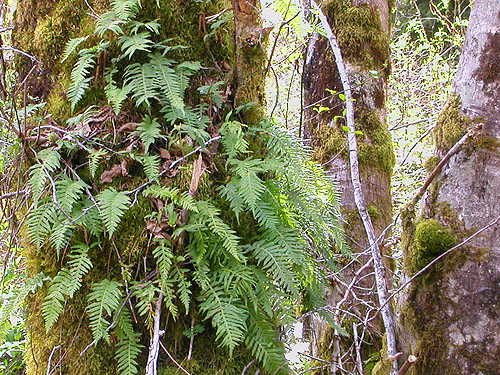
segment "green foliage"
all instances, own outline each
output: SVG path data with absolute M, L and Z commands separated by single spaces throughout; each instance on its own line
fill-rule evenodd
M 109 334 L 107 330 L 111 323 L 106 319 L 106 315 L 113 316 L 113 313 L 117 310 L 120 305 L 122 295 L 121 284 L 115 281 L 105 279 L 100 282 L 93 285 L 92 291 L 88 296 L 89 305 L 87 309 L 87 313 L 90 321 L 90 327 L 92 331 L 94 342 L 98 342 L 100 339 L 104 339 L 109 342 Z
M 129 208 L 130 202 L 130 198 L 125 193 L 112 188 L 108 188 L 99 194 L 97 197 L 99 201 L 100 211 L 101 217 L 110 237 L 112 236 L 118 227 L 119 222 L 125 211 Z
M 190 87 L 191 77 L 201 71 L 200 62 L 176 62 L 169 57 L 170 51 L 181 48 L 160 40 L 159 27 L 155 21 L 133 20 L 141 5 L 138 0 L 116 0 L 111 2 L 111 10 L 97 20 L 93 36 L 68 42 L 64 55 L 66 60 L 83 44 L 72 72 L 68 98 L 74 111 L 88 93 L 93 76 L 105 82 L 92 88 L 92 93 L 102 90 L 114 113 L 87 108 L 68 121 L 69 128 L 84 129 L 89 124 L 100 127 L 92 138 L 76 133 L 77 147 L 61 142 L 38 153 L 37 164 L 30 169 L 30 185 L 35 205 L 28 218 L 28 236 L 37 247 L 49 251 L 54 247 L 60 265 L 48 288 L 42 311 L 47 331 L 52 329 L 62 314 L 67 300 L 89 288 L 86 310 L 95 345 L 102 339 L 116 345 L 115 357 L 120 374 L 137 374 L 142 347 L 128 308 L 131 303 L 140 317 L 139 321 L 151 329 L 154 308 L 161 293 L 171 321 L 187 319 L 182 314 L 199 317 L 214 327 L 216 342 L 232 355 L 244 345 L 269 373 L 287 373 L 283 344 L 279 339 L 278 331 L 295 320 L 296 306 L 304 294 L 318 293 L 326 269 L 317 269 L 316 258 L 330 260 L 333 246 L 347 252 L 341 228 L 338 198 L 332 182 L 325 177 L 320 167 L 312 163 L 302 141 L 267 119 L 252 127 L 242 123 L 240 109 L 227 112 L 222 81 L 196 89 Z M 90 284 L 90 274 L 94 252 L 91 244 L 97 244 L 111 255 L 117 254 L 121 272 L 102 280 L 102 268 L 91 271 L 98 277 Z M 132 130 L 117 130 L 115 122 L 124 107 L 143 121 L 137 124 L 131 121 Z M 109 187 L 97 182 L 102 169 L 116 178 Z M 106 64 L 99 77 L 93 72 L 98 59 Z M 110 142 L 111 134 L 122 143 Z M 150 239 L 138 244 L 139 237 Z M 86 44 L 98 40 L 92 48 Z M 126 250 L 128 258 L 119 256 Z M 59 256 L 71 250 L 66 258 Z M 204 171 L 214 172 L 209 178 Z

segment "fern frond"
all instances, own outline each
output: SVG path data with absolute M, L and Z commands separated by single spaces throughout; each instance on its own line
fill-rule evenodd
M 44 243 L 50 234 L 52 230 L 52 226 L 55 221 L 57 217 L 56 206 L 51 202 L 47 202 L 40 205 L 30 212 L 27 221 L 27 233 L 28 237 L 32 243 L 39 247 Z
M 148 30 L 154 34 L 159 35 L 160 30 L 161 26 L 158 22 L 159 20 L 157 19 L 155 20 L 147 22 L 131 21 L 130 20 L 128 24 L 131 26 L 130 31 L 131 34 L 135 34 L 138 33 L 140 29 L 144 29 L 144 28 Z
M 183 269 L 176 266 L 174 269 L 174 277 L 177 282 L 177 294 L 179 299 L 183 305 L 185 309 L 186 314 L 190 313 L 189 312 L 189 308 L 191 299 L 191 283 L 186 276 L 187 269 Z
M 116 14 L 116 17 L 122 20 L 127 21 L 134 16 L 141 6 L 141 0 L 111 0 L 112 11 Z
M 290 261 L 290 257 L 277 242 L 269 242 L 261 240 L 254 243 L 249 247 L 254 257 L 262 268 L 271 274 L 274 280 L 286 290 L 295 297 L 298 298 L 299 294 L 297 287 L 298 281 L 292 270 L 293 262 Z
M 160 279 L 164 287 L 167 287 L 167 282 L 172 265 L 175 257 L 173 253 L 171 248 L 172 244 L 164 239 L 157 239 L 158 244 L 153 250 L 153 255 L 155 258 L 158 266 L 158 270 L 160 275 Z
M 154 83 L 155 72 L 153 66 L 150 64 L 143 64 L 135 63 L 127 66 L 125 72 L 125 85 L 129 87 L 132 93 L 132 97 L 136 102 L 137 106 L 143 104 L 150 105 L 150 100 L 157 97 L 156 87 Z
M 59 205 L 66 213 L 71 213 L 74 205 L 81 197 L 84 189 L 90 187 L 82 181 L 78 180 L 73 180 L 66 176 L 65 175 L 62 179 L 55 182 L 56 188 L 56 193 Z
M 89 246 L 85 244 L 81 243 L 73 246 L 70 255 L 68 256 L 69 260 L 68 263 L 70 267 L 70 278 L 66 286 L 68 295 L 71 299 L 75 292 L 80 289 L 81 285 L 81 279 L 89 272 L 93 265 L 89 256 L 88 255 Z
M 205 220 L 206 226 L 210 229 L 212 233 L 216 235 L 222 239 L 223 248 L 237 260 L 242 262 L 245 256 L 241 253 L 239 245 L 239 239 L 235 232 L 220 218 L 220 210 L 207 201 L 197 201 L 197 208 L 200 216 L 202 216 Z
M 96 175 L 98 165 L 102 158 L 106 155 L 107 155 L 107 152 L 101 149 L 97 150 L 91 150 L 93 151 L 89 153 L 89 171 L 92 178 L 95 178 L 95 173 Z
M 137 132 L 140 138 L 144 145 L 145 149 L 145 154 L 148 154 L 149 148 L 152 144 L 154 144 L 157 139 L 163 138 L 161 134 L 161 126 L 159 122 L 158 122 L 156 118 L 151 118 L 150 116 L 146 115 L 141 123 L 137 126 Z
M 222 124 L 220 129 L 220 133 L 222 137 L 221 142 L 226 150 L 226 153 L 230 159 L 235 158 L 237 154 L 244 153 L 248 151 L 248 143 L 244 137 L 243 126 L 240 122 L 234 121 L 227 121 Z
M 34 164 L 30 169 L 30 176 L 28 182 L 28 186 L 30 187 L 33 199 L 35 206 L 37 205 L 47 181 L 47 175 L 42 165 L 40 164 Z
M 109 335 L 106 329 L 110 323 L 105 319 L 106 314 L 111 317 L 115 311 L 120 305 L 122 295 L 121 286 L 118 282 L 105 279 L 91 287 L 92 291 L 88 296 L 89 305 L 88 306 L 87 311 L 90 321 L 90 327 L 92 331 L 93 338 L 95 342 L 104 339 L 109 343 Z
M 210 285 L 205 292 L 205 300 L 200 303 L 199 308 L 201 313 L 205 314 L 206 319 L 211 319 L 213 325 L 216 330 L 216 339 L 221 341 L 221 345 L 228 348 L 231 357 L 234 350 L 243 340 L 247 329 L 246 324 L 248 313 L 241 302 L 233 298 L 228 297 L 221 286 Z
M 66 61 L 69 57 L 76 49 L 78 46 L 89 38 L 88 34 L 87 36 L 83 37 L 74 38 L 68 41 L 63 52 L 63 55 L 61 61 L 62 62 Z
M 140 343 L 140 334 L 134 331 L 131 315 L 128 309 L 123 309 L 121 313 L 117 318 L 118 336 L 120 340 L 117 345 L 117 349 L 115 353 L 115 357 L 118 369 L 120 375 L 136 375 L 138 371 L 138 364 L 137 359 L 143 347 Z
M 116 35 L 123 35 L 124 33 L 121 26 L 126 22 L 122 19 L 118 18 L 114 11 L 110 11 L 101 15 L 101 17 L 97 20 L 94 32 L 98 37 L 102 37 L 108 30 Z
M 121 88 L 116 86 L 111 78 L 108 83 L 104 88 L 104 92 L 108 101 L 111 105 L 115 114 L 117 115 L 120 113 L 123 102 L 127 99 L 128 95 L 131 91 L 131 86 L 125 85 Z
M 53 225 L 49 240 L 52 245 L 55 249 L 57 254 L 57 259 L 62 251 L 68 245 L 72 235 L 74 227 L 72 224 L 64 223 L 65 217 L 60 217 L 58 221 Z
M 143 156 L 138 159 L 142 165 L 148 181 L 159 182 L 159 170 L 161 161 L 159 155 L 146 155 L 148 156 Z
M 75 207 L 75 212 L 73 213 L 73 217 L 78 219 L 77 223 L 85 227 L 87 231 L 95 237 L 99 237 L 103 231 L 103 227 L 99 210 L 97 206 L 94 202 L 89 199 L 85 199 Z
M 146 31 L 128 36 L 129 35 L 123 35 L 118 39 L 118 43 L 121 47 L 124 56 L 128 57 L 130 59 L 135 53 L 139 51 L 150 52 L 153 44 L 150 33 Z
M 42 163 L 44 167 L 47 171 L 52 172 L 60 168 L 61 164 L 61 157 L 59 153 L 56 149 L 48 148 L 41 151 L 37 154 L 37 158 L 38 162 Z
M 182 113 L 184 113 L 184 93 L 182 89 L 181 84 L 176 74 L 175 70 L 171 68 L 172 61 L 158 53 L 151 55 L 150 64 L 155 70 L 154 82 L 156 86 L 166 97 L 172 107 L 178 110 Z
M 85 49 L 79 52 L 81 55 L 75 64 L 71 73 L 71 82 L 68 91 L 68 98 L 71 104 L 71 110 L 73 111 L 78 103 L 82 98 L 89 87 L 92 78 L 90 75 L 90 70 L 94 68 L 96 54 L 90 49 Z
M 272 374 L 288 374 L 289 372 L 286 365 L 285 352 L 283 343 L 279 341 L 278 335 L 275 329 L 266 317 L 259 314 L 252 313 L 249 317 L 248 322 L 248 333 L 245 339 L 245 344 L 251 351 L 253 356 Z
M 100 210 L 100 215 L 102 219 L 110 237 L 113 235 L 117 228 L 121 218 L 126 210 L 129 208 L 130 202 L 130 198 L 123 192 L 116 191 L 114 188 L 109 188 L 98 195 Z
M 48 293 L 42 306 L 42 313 L 45 324 L 46 332 L 48 332 L 58 319 L 63 310 L 65 298 L 67 294 L 67 288 L 68 280 L 70 277 L 70 271 L 66 268 L 62 268 L 54 278 L 49 288 Z

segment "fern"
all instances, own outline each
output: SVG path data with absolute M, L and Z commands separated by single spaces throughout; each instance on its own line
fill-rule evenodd
M 121 26 L 126 23 L 124 20 L 117 18 L 117 17 L 114 11 L 110 11 L 101 15 L 101 17 L 97 20 L 96 25 L 94 32 L 98 37 L 103 37 L 106 32 L 109 31 L 116 35 L 123 35 L 124 33 Z
M 92 78 L 90 75 L 90 70 L 94 68 L 96 53 L 90 49 L 87 49 L 80 51 L 80 57 L 75 64 L 71 74 L 71 81 L 68 92 L 68 98 L 71 104 L 72 111 L 74 110 L 77 104 L 82 98 L 89 87 Z
M 28 182 L 28 186 L 30 187 L 35 207 L 37 205 L 47 181 L 47 175 L 42 165 L 40 164 L 34 164 L 30 169 L 30 176 Z
M 265 316 L 253 313 L 249 315 L 248 326 L 248 334 L 245 340 L 246 346 L 251 350 L 252 354 L 257 360 L 261 362 L 268 371 L 273 374 L 288 374 L 289 371 L 286 365 L 284 348 L 283 343 L 279 341 L 275 329 Z
M 116 84 L 113 79 L 113 74 L 117 72 L 117 69 L 112 69 L 105 77 L 107 83 L 104 89 L 105 94 L 108 101 L 111 105 L 115 114 L 117 115 L 120 113 L 123 102 L 127 99 L 128 95 L 131 91 L 131 87 L 129 85 L 125 85 L 121 88 L 116 86 Z
M 148 156 L 143 156 L 139 158 L 139 160 L 143 166 L 144 170 L 145 173 L 148 181 L 154 182 L 158 182 L 159 180 L 159 173 L 160 163 L 161 161 L 159 156 L 157 155 L 152 155 Z
M 89 246 L 82 243 L 73 246 L 72 251 L 69 256 L 70 275 L 71 277 L 68 281 L 66 286 L 69 298 L 72 298 L 75 292 L 79 290 L 81 286 L 81 279 L 89 272 L 93 265 L 88 254 Z
M 120 305 L 121 297 L 122 297 L 121 286 L 118 282 L 105 279 L 91 287 L 92 291 L 88 297 L 89 304 L 87 310 L 89 317 L 94 342 L 98 342 L 101 338 L 108 342 L 109 342 L 109 334 L 106 330 L 110 324 L 105 318 L 106 314 L 111 317 L 113 314 Z
M 157 139 L 163 138 L 161 134 L 161 126 L 159 122 L 158 122 L 156 118 L 152 118 L 148 116 L 145 116 L 142 122 L 138 125 L 137 130 L 139 136 L 144 145 L 145 149 L 145 153 L 148 154 L 149 148 L 152 144 L 154 144 Z
M 125 35 L 120 37 L 118 40 L 118 44 L 120 45 L 124 55 L 130 59 L 136 52 L 141 51 L 150 52 L 152 47 L 153 43 L 151 39 L 151 34 L 148 32 L 142 32 L 129 36 Z
M 98 150 L 94 150 L 90 153 L 89 154 L 89 171 L 92 178 L 96 178 L 95 177 L 100 160 L 107 154 L 106 151 L 100 149 Z
M 145 103 L 149 108 L 150 104 L 150 100 L 157 97 L 157 91 L 154 82 L 155 71 L 151 64 L 143 64 L 135 63 L 127 66 L 125 70 L 125 83 L 130 89 L 132 94 L 132 98 L 136 100 L 137 107 Z
M 164 290 L 167 290 L 169 274 L 173 263 L 174 257 L 171 247 L 171 243 L 166 240 L 162 239 L 158 239 L 155 241 L 159 244 L 153 249 L 153 255 L 155 258 L 158 266 L 158 270 L 160 275 L 160 279 Z
M 56 207 L 52 202 L 45 202 L 37 207 L 32 211 L 30 213 L 27 220 L 27 233 L 28 237 L 32 243 L 39 247 L 46 241 L 50 234 L 52 230 L 52 226 L 55 221 L 57 216 Z
M 210 203 L 206 201 L 197 201 L 197 207 L 199 214 L 204 220 L 206 225 L 212 232 L 214 234 L 221 238 L 223 248 L 237 260 L 243 261 L 244 257 L 240 250 L 237 236 L 233 230 L 219 217 L 220 211 Z
M 66 61 L 72 53 L 76 50 L 78 46 L 89 38 L 89 36 L 85 36 L 85 37 L 74 38 L 68 41 L 63 52 L 63 55 L 61 61 L 62 62 Z
M 158 53 L 154 54 L 150 55 L 150 64 L 154 70 L 155 74 L 153 78 L 153 81 L 155 85 L 166 97 L 173 108 L 178 110 L 182 113 L 184 113 L 184 106 L 185 108 L 183 97 L 184 96 L 181 84 L 174 69 L 171 68 L 173 62 Z
M 227 347 L 231 357 L 235 348 L 244 340 L 246 329 L 246 321 L 248 313 L 243 304 L 226 295 L 223 289 L 219 286 L 208 285 L 208 287 L 205 291 L 205 299 L 200 303 L 199 308 L 201 312 L 205 314 L 206 319 L 211 319 L 213 325 L 216 330 L 216 339 L 221 341 L 221 345 Z
M 74 225 L 62 222 L 65 218 L 59 218 L 58 222 L 54 223 L 49 239 L 52 245 L 56 249 L 58 259 L 61 252 L 61 250 L 65 249 L 69 242 L 73 232 Z
M 56 149 L 48 148 L 41 151 L 37 155 L 37 161 L 43 164 L 44 168 L 49 172 L 53 172 L 61 167 L 61 157 L 59 153 Z
M 128 309 L 123 309 L 117 319 L 118 335 L 120 340 L 117 345 L 117 349 L 115 353 L 115 357 L 120 375 L 135 375 L 138 371 L 138 364 L 137 359 L 143 347 L 140 343 L 140 334 L 134 331 L 131 317 Z
M 107 230 L 110 238 L 113 235 L 117 228 L 121 218 L 130 205 L 130 198 L 123 192 L 116 191 L 114 188 L 109 188 L 98 195 L 100 210 L 100 215 Z
M 75 203 L 80 199 L 84 189 L 90 187 L 81 180 L 73 180 L 65 176 L 60 180 L 56 181 L 56 191 L 57 199 L 61 209 L 70 214 L 72 210 Z
M 49 288 L 48 293 L 42 306 L 42 313 L 45 323 L 46 332 L 48 332 L 58 319 L 63 310 L 65 297 L 68 293 L 66 287 L 69 276 L 69 270 L 65 268 L 61 269 L 53 280 Z
M 111 3 L 112 9 L 116 16 L 118 18 L 122 20 L 127 21 L 133 17 L 139 9 L 141 5 L 141 0 L 112 0 Z

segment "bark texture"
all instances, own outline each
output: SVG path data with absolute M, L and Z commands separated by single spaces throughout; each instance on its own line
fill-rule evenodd
M 500 60 L 500 3 L 495 0 L 476 0 L 473 6 L 467 35 L 454 85 L 455 93 L 439 117 L 436 134 L 437 155 L 441 157 L 474 124 L 482 124 L 483 130 L 466 144 L 447 164 L 431 187 L 421 211 L 415 220 L 412 206 L 405 218 L 406 241 L 405 248 L 405 276 L 414 274 L 434 258 L 499 217 L 500 195 Z M 417 279 L 400 301 L 400 329 L 401 349 L 420 358 L 407 374 L 416 375 L 457 375 L 500 374 L 499 356 L 500 351 L 500 228 L 497 224 L 438 262 L 428 273 Z
M 193 78 L 198 86 L 224 79 L 228 84 L 228 100 L 237 105 L 252 101 L 264 103 L 264 40 L 260 35 L 257 4 L 248 4 L 243 8 L 238 0 L 233 2 L 221 0 L 207 2 L 164 0 L 143 0 L 139 16 L 147 20 L 158 19 L 162 27 L 162 38 L 173 38 L 174 43 L 187 46 L 174 57 L 178 60 L 200 61 L 207 69 L 202 77 Z M 71 38 L 84 35 L 93 31 L 94 24 L 87 2 L 98 14 L 107 11 L 110 1 L 58 0 L 24 0 L 17 3 L 14 38 L 16 47 L 37 58 L 35 63 L 26 58 L 17 58 L 17 68 L 22 82 L 26 78 L 26 90 L 28 94 L 46 100 L 48 111 L 57 122 L 63 124 L 70 114 L 68 101 L 65 93 L 74 60 L 64 63 L 60 62 L 65 43 Z M 80 354 L 92 340 L 85 313 L 86 295 L 93 280 L 117 276 L 121 273 L 119 263 L 110 244 L 103 244 L 104 251 L 99 250 L 91 254 L 93 269 L 83 282 L 84 286 L 72 300 L 67 301 L 63 314 L 49 333 L 45 331 L 41 308 L 47 290 L 38 291 L 29 301 L 27 325 L 29 340 L 26 375 L 46 375 L 48 364 L 62 373 L 74 375 L 115 375 L 117 371 L 114 355 L 116 341 L 112 336 L 111 344 L 100 343 Z M 237 353 L 234 359 L 228 360 L 226 350 L 221 350 L 214 345 L 216 334 L 208 322 L 203 334 L 198 335 L 191 349 L 189 339 L 182 335 L 183 330 L 191 328 L 190 316 L 178 321 L 162 321 L 163 329 L 168 324 L 164 339 L 172 355 L 180 361 L 192 352 L 192 360 L 186 367 L 195 374 L 239 374 L 250 360 L 248 351 Z M 149 202 L 140 202 L 122 218 L 122 227 L 116 235 L 119 250 L 130 265 L 147 256 L 143 217 L 151 208 Z M 42 272 L 53 277 L 61 267 L 52 247 L 37 248 L 25 241 L 28 274 Z M 233 7 L 246 14 L 246 18 L 236 15 L 234 22 L 230 22 L 217 31 L 216 42 L 203 40 L 206 32 L 205 16 L 217 14 Z M 158 373 L 166 375 L 181 371 L 160 351 Z M 105 105 L 103 93 L 83 99 L 84 104 Z M 257 35 L 257 40 L 250 43 L 239 36 L 250 29 Z M 144 326 L 142 343 L 147 347 L 148 335 Z M 260 114 L 251 112 L 251 119 L 257 121 Z M 147 352 L 140 361 L 145 366 Z M 102 85 L 96 73 L 96 86 Z M 251 82 L 245 80 L 246 76 L 252 76 Z
M 345 61 L 354 99 L 356 129 L 361 133 L 357 135 L 359 151 L 359 164 L 362 189 L 377 236 L 381 233 L 391 221 L 390 178 L 394 161 L 390 136 L 385 123 L 386 80 L 390 70 L 388 43 L 388 15 L 390 4 L 386 1 L 363 1 L 333 0 L 325 3 L 322 8 L 327 17 L 338 42 Z M 338 182 L 342 195 L 342 209 L 347 222 L 346 230 L 354 253 L 365 252 L 369 247 L 367 237 L 355 204 L 350 172 L 347 138 L 343 116 L 342 86 L 335 62 L 326 39 L 317 37 L 311 40 L 307 52 L 304 79 L 305 114 L 304 133 L 311 142 L 316 160 L 324 165 L 330 176 Z M 312 321 L 312 327 L 315 355 L 338 363 L 340 367 L 354 368 L 354 355 L 342 364 L 339 353 L 351 344 L 332 334 L 331 328 L 319 321 Z M 347 285 L 356 278 L 351 291 L 357 295 L 364 295 L 362 288 L 374 288 L 374 276 L 367 276 L 374 268 L 366 267 L 358 273 L 359 268 L 370 258 L 366 252 L 358 264 L 348 267 L 346 271 Z M 327 293 L 329 306 L 335 311 L 338 302 L 344 297 L 345 287 L 333 280 L 331 288 Z M 349 309 L 361 319 L 369 309 L 349 294 L 343 309 Z M 364 333 L 375 345 L 380 344 L 381 326 L 379 320 Z M 331 369 L 324 369 L 324 373 L 337 371 L 334 364 Z M 374 303 L 376 299 L 367 298 L 368 305 Z M 352 322 L 349 318 L 349 331 L 352 330 Z M 329 111 L 321 111 L 321 107 L 328 107 Z M 366 358 L 367 350 L 361 353 Z M 360 321 L 354 318 L 361 328 Z

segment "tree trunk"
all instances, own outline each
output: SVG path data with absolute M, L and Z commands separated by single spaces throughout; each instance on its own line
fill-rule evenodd
M 500 374 L 500 316 L 499 311 L 500 297 L 500 228 L 498 224 L 500 195 L 500 94 L 500 3 L 495 0 L 474 1 L 465 43 L 454 84 L 455 92 L 438 118 L 435 134 L 437 162 L 471 129 L 468 140 L 446 164 L 430 187 L 421 212 L 415 215 L 413 206 L 408 208 L 404 218 L 405 233 L 404 254 L 405 279 L 415 274 L 447 250 L 459 244 L 481 229 L 488 227 L 484 232 L 451 251 L 415 280 L 399 301 L 401 349 L 418 357 L 418 361 L 408 373 L 413 375 L 462 374 Z
M 228 88 L 226 94 L 235 106 L 252 102 L 264 105 L 264 89 L 265 35 L 261 35 L 257 3 L 221 0 L 206 2 L 195 1 L 147 0 L 142 2 L 140 17 L 147 21 L 157 18 L 162 28 L 162 38 L 173 38 L 173 44 L 188 46 L 173 53 L 180 60 L 200 61 L 207 68 L 197 80 L 209 86 L 217 81 L 225 81 Z M 146 263 L 148 242 L 143 219 L 145 213 L 153 211 L 147 199 L 139 198 L 138 203 L 122 217 L 122 225 L 115 236 L 116 248 L 106 239 L 89 253 L 94 267 L 84 279 L 82 289 L 64 303 L 64 311 L 52 328 L 46 333 L 41 307 L 48 292 L 46 286 L 29 298 L 27 325 L 29 344 L 27 355 L 27 375 L 43 375 L 57 372 L 74 375 L 110 375 L 118 373 L 114 353 L 117 339 L 113 335 L 109 344 L 89 345 L 93 339 L 85 311 L 87 304 L 86 297 L 94 281 L 105 277 L 111 279 L 127 272 L 127 265 L 136 265 L 128 271 L 139 273 L 142 262 Z M 15 47 L 37 58 L 35 63 L 25 56 L 17 57 L 17 66 L 26 94 L 47 101 L 46 109 L 56 124 L 63 124 L 71 115 L 66 92 L 74 59 L 61 63 L 62 50 L 69 39 L 90 34 L 94 27 L 94 15 L 109 10 L 109 0 L 86 1 L 82 0 L 24 0 L 17 2 L 14 37 Z M 161 326 L 166 329 L 164 340 L 168 345 L 168 352 L 180 362 L 190 355 L 190 361 L 182 364 L 194 374 L 239 374 L 252 358 L 247 349 L 242 349 L 228 360 L 227 350 L 216 347 L 214 329 L 199 316 L 192 314 L 175 321 L 164 312 Z M 28 273 L 34 275 L 40 272 L 53 278 L 61 268 L 63 261 L 57 257 L 54 248 L 46 243 L 38 248 L 24 239 Z M 205 17 L 234 9 L 234 19 L 216 31 L 215 40 L 203 37 L 211 31 Z M 103 56 L 97 63 L 95 84 L 100 94 L 92 92 L 83 99 L 83 104 L 104 105 L 102 72 L 98 72 L 101 63 L 103 68 L 107 57 Z M 159 374 L 179 373 L 179 369 L 160 348 Z M 182 332 L 190 329 L 195 319 L 205 330 L 192 341 Z M 257 123 L 262 113 L 256 110 L 246 112 L 246 123 Z M 117 119 L 117 125 L 135 121 L 138 114 L 126 113 Z M 142 326 L 141 343 L 148 347 L 148 335 L 143 321 L 139 319 Z M 176 178 L 180 186 L 189 184 L 190 176 L 182 176 Z M 112 186 L 128 184 L 119 177 L 112 182 Z M 28 152 L 26 169 L 35 163 Z M 140 366 L 144 368 L 146 355 L 139 358 Z M 71 162 L 81 163 L 77 154 Z M 214 124 L 222 120 L 214 115 Z M 78 233 L 76 237 L 84 237 L 88 233 Z M 21 236 L 25 239 L 27 234 L 21 231 Z
M 353 348 L 348 360 L 340 361 L 341 351 L 348 350 L 354 336 L 352 318 L 363 337 L 376 346 L 380 344 L 382 333 L 381 321 L 373 322 L 365 329 L 364 317 L 373 309 L 377 300 L 374 287 L 373 266 L 361 267 L 370 260 L 368 240 L 355 203 L 350 173 L 347 134 L 345 127 L 342 87 L 334 59 L 326 39 L 316 35 L 308 46 L 304 77 L 305 114 L 304 133 L 311 142 L 315 159 L 323 164 L 329 175 L 338 182 L 342 195 L 342 209 L 349 241 L 354 254 L 359 257 L 360 262 L 345 268 L 346 280 L 342 281 L 334 276 L 328 295 L 328 303 L 350 335 L 350 339 L 342 338 L 323 322 L 311 322 L 316 355 L 335 363 L 328 372 L 336 373 L 335 365 L 361 372 L 362 361 L 368 357 L 370 350 L 365 346 L 357 356 Z M 389 11 L 390 5 L 388 1 L 364 1 L 334 0 L 325 2 L 323 8 L 338 42 L 346 64 L 355 102 L 355 122 L 358 133 L 360 174 L 363 191 L 377 235 L 381 234 L 391 221 L 392 209 L 390 190 L 390 179 L 394 162 L 391 140 L 385 121 L 386 81 L 390 71 L 389 52 Z M 335 311 L 337 307 L 354 313 L 358 318 L 348 317 L 339 311 Z M 354 281 L 353 287 L 347 293 L 345 287 Z M 342 306 L 336 306 L 346 295 Z M 351 293 L 359 297 L 357 301 Z

